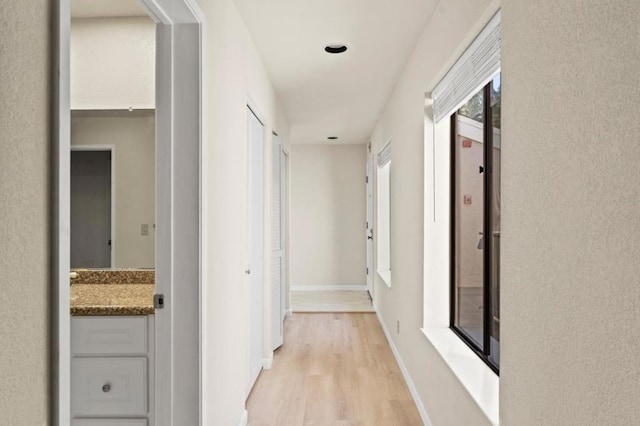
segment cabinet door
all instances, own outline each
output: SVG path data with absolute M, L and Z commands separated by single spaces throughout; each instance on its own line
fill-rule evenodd
M 147 426 L 148 424 L 147 419 L 76 419 L 72 421 L 72 426 Z
M 72 355 L 107 355 L 116 354 L 123 355 L 146 354 L 148 349 L 147 316 L 137 317 L 73 317 L 71 321 L 71 335 Z
M 135 358 L 73 358 L 71 369 L 71 409 L 73 417 L 115 417 L 148 416 L 148 384 L 147 357 L 137 357 Z

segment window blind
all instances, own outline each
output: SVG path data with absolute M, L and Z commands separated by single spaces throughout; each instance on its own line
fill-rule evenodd
M 485 85 L 500 70 L 501 54 L 501 14 L 499 10 L 439 83 L 435 87 L 432 93 L 434 117 L 436 123 L 449 116 L 454 111 L 461 107 L 475 92 L 479 88 Z
M 391 160 L 391 143 L 389 142 L 380 152 L 378 155 L 378 167 L 383 167 L 388 164 Z

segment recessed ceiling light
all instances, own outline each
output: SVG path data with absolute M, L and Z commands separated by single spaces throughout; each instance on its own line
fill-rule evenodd
M 333 54 L 337 54 L 344 53 L 348 49 L 346 45 L 340 44 L 330 44 L 332 45 L 327 45 L 324 50 L 328 53 Z
M 339 138 L 336 136 L 331 136 L 326 139 L 330 140 L 336 140 Z

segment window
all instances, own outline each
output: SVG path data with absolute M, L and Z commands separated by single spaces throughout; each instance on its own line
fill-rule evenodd
M 500 181 L 501 147 L 500 122 L 501 82 L 499 74 L 451 116 L 451 244 L 450 265 L 451 289 L 450 326 L 494 371 L 498 372 L 500 357 L 500 308 L 499 304 L 500 274 L 499 264 L 500 252 Z
M 391 157 L 391 147 L 389 142 L 381 151 L 378 155 L 377 188 L 377 271 L 387 285 L 391 285 L 390 243 L 390 179 Z

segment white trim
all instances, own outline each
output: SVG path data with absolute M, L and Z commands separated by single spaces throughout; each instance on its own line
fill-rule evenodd
M 274 358 L 273 351 L 270 356 L 271 357 L 265 358 L 263 358 L 262 362 L 262 366 L 263 370 L 268 370 L 272 368 Z
M 428 340 L 440 355 L 472 398 L 480 408 L 489 422 L 494 425 L 499 425 L 499 378 L 451 329 L 442 327 L 422 328 L 421 330 Z
M 391 288 L 391 276 L 390 271 L 384 271 L 376 270 L 376 272 L 380 279 L 385 283 L 388 288 Z
M 238 424 L 238 426 L 247 426 L 248 422 L 248 411 L 245 409 L 241 418 Z
M 100 145 L 70 145 L 70 151 L 111 151 L 111 174 L 110 178 L 111 182 L 111 216 L 110 233 L 111 240 L 110 267 L 115 269 L 116 265 L 115 261 L 116 257 L 117 240 L 116 237 L 116 165 L 115 167 L 116 159 L 116 146 L 112 144 L 104 144 Z
M 52 71 L 58 75 L 53 84 L 54 88 L 52 131 L 54 141 L 53 152 L 54 188 L 53 225 L 54 229 L 52 245 L 53 257 L 52 310 L 51 385 L 53 394 L 52 401 L 52 424 L 61 426 L 71 424 L 70 381 L 71 347 L 70 340 L 70 163 L 70 117 L 71 113 L 70 102 L 70 23 L 71 19 L 70 0 L 60 0 L 53 2 L 54 11 L 53 16 L 55 47 L 52 57 L 53 62 Z
M 416 387 L 412 380 L 395 344 L 381 316 L 380 312 L 374 304 L 374 310 L 384 332 L 386 338 L 397 362 L 414 401 L 425 426 L 431 426 L 431 422 L 427 412 L 421 400 Z
M 266 119 L 267 116 L 253 99 L 251 95 L 247 93 L 247 106 L 255 116 L 263 127 L 265 132 L 264 137 L 265 146 L 269 141 L 270 143 L 271 137 L 273 132 L 271 127 Z
M 359 285 L 311 285 L 309 286 L 305 285 L 295 286 L 291 286 L 291 291 L 366 291 L 367 289 L 366 284 Z

